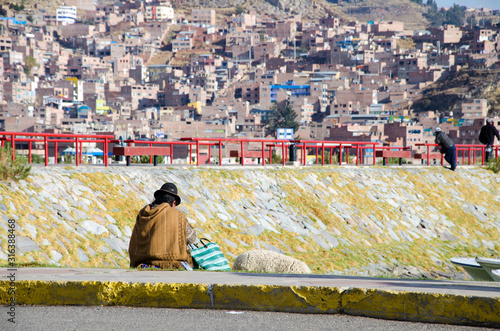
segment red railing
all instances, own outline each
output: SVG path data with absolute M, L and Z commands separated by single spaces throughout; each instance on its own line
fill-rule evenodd
M 286 146 L 290 144 L 290 141 L 286 140 L 264 139 L 247 139 L 225 138 L 181 138 L 182 141 L 187 141 L 192 142 L 196 145 L 197 161 L 197 166 L 199 166 L 199 156 L 200 146 L 204 144 L 213 145 L 217 145 L 219 148 L 219 165 L 222 165 L 222 149 L 223 145 L 226 146 L 230 143 L 235 143 L 240 145 L 241 154 L 240 157 L 241 161 L 241 165 L 245 165 L 245 149 L 244 147 L 245 143 L 261 144 L 261 148 L 262 164 L 265 165 L 265 146 L 269 147 L 270 156 L 269 154 L 270 163 L 272 160 L 272 147 L 279 145 L 282 147 L 283 165 L 285 165 L 286 159 Z M 211 155 L 209 150 L 208 158 L 210 159 Z
M 43 142 L 44 150 L 45 166 L 48 166 L 49 156 L 49 143 L 53 143 L 55 151 L 54 154 L 54 162 L 57 163 L 58 151 L 57 147 L 59 143 L 75 143 L 75 162 L 77 166 L 81 163 L 81 159 L 83 155 L 82 150 L 82 143 L 103 143 L 103 161 L 105 166 L 108 166 L 108 144 L 114 141 L 114 137 L 106 135 L 84 135 L 66 134 L 44 133 L 30 133 L 8 132 L 0 132 L 1 147 L 4 147 L 6 141 L 10 142 L 12 149 L 12 160 L 15 160 L 16 150 L 16 142 L 28 142 L 28 159 L 30 164 L 32 161 L 32 143 L 37 142 Z
M 306 156 L 308 152 L 308 149 L 314 149 L 316 156 L 316 164 L 319 164 L 319 150 L 321 150 L 321 155 L 322 165 L 325 165 L 325 149 L 330 151 L 330 164 L 333 164 L 333 149 L 339 149 L 338 159 L 339 165 L 342 165 L 344 153 L 343 152 L 345 148 L 346 160 L 346 164 L 349 164 L 349 149 L 353 147 L 356 151 L 356 165 L 360 164 L 359 160 L 363 158 L 363 152 L 369 148 L 373 149 L 373 164 L 375 164 L 375 152 L 376 148 L 380 148 L 379 143 L 375 142 L 359 142 L 337 141 L 326 141 L 304 140 L 297 140 L 292 141 L 301 148 L 301 155 Z M 300 160 L 302 165 L 306 165 L 306 160 L 304 157 Z
M 198 154 L 200 144 L 208 144 L 212 141 L 216 141 L 219 146 L 219 154 L 222 150 L 222 143 L 240 143 L 242 165 L 244 165 L 245 152 L 244 143 L 262 144 L 261 148 L 262 164 L 265 165 L 266 152 L 265 147 L 269 147 L 269 159 L 272 164 L 272 149 L 275 147 L 281 147 L 282 151 L 282 164 L 285 165 L 288 158 L 286 149 L 292 144 L 301 149 L 300 160 L 300 165 L 306 165 L 308 149 L 315 149 L 316 153 L 316 164 L 319 164 L 319 151 L 321 148 L 322 160 L 322 165 L 325 165 L 325 149 L 330 149 L 330 163 L 332 163 L 332 151 L 335 147 L 339 149 L 339 165 L 342 165 L 343 155 L 344 148 L 349 156 L 349 148 L 356 148 L 356 164 L 358 166 L 362 150 L 371 147 L 375 153 L 378 143 L 376 142 L 358 142 L 336 141 L 295 140 L 254 139 L 217 138 L 180 138 L 184 141 L 195 141 L 197 148 L 197 160 L 200 159 Z M 220 153 L 219 158 L 219 164 L 222 165 L 222 158 Z M 349 157 L 346 157 L 346 163 L 349 164 Z M 375 165 L 375 156 L 373 162 Z
M 481 165 L 484 165 L 485 161 L 485 145 L 479 144 L 456 144 L 456 153 L 457 161 L 459 158 L 459 154 L 461 151 L 462 163 L 460 164 L 464 164 L 468 163 L 468 165 L 475 164 L 476 162 L 476 152 L 481 152 Z M 433 143 L 417 143 L 416 146 L 425 146 L 427 151 L 427 165 L 430 165 L 430 150 L 438 147 L 440 145 Z M 494 151 L 494 158 L 498 158 L 499 150 L 500 146 L 491 146 Z M 444 156 L 442 153 L 441 161 L 442 166 L 444 162 Z
M 191 165 L 194 148 L 196 152 L 196 165 L 200 166 L 200 151 L 203 146 L 208 147 L 208 165 L 211 161 L 212 147 L 218 147 L 219 165 L 222 165 L 222 152 L 225 147 L 227 151 L 230 145 L 234 144 L 238 146 L 241 165 L 245 165 L 245 158 L 252 157 L 262 158 L 261 164 L 266 165 L 266 156 L 272 165 L 273 148 L 281 148 L 282 164 L 285 165 L 289 158 L 289 149 L 294 149 L 295 160 L 301 165 L 307 165 L 307 157 L 311 152 L 315 151 L 315 162 L 318 166 L 321 154 L 321 165 L 333 164 L 333 151 L 338 152 L 338 164 L 342 166 L 345 156 L 345 163 L 349 164 L 349 157 L 355 149 L 356 165 L 364 164 L 365 157 L 372 157 L 374 166 L 376 162 L 376 150 L 404 151 L 410 147 L 381 146 L 378 142 L 321 141 L 311 140 L 246 139 L 228 138 L 182 138 L 181 141 L 160 141 L 124 140 L 123 143 L 128 145 L 163 146 L 170 146 L 170 161 L 172 165 L 174 158 L 174 146 L 182 145 L 189 149 L 189 161 Z M 89 143 L 103 144 L 103 164 L 108 167 L 108 157 L 114 154 L 109 152 L 109 145 L 122 142 L 109 135 L 89 135 L 38 133 L 0 132 L 0 143 L 3 148 L 8 141 L 12 147 L 12 160 L 16 155 L 16 143 L 28 143 L 28 161 L 32 163 L 32 143 L 43 143 L 45 165 L 48 166 L 49 158 L 49 144 L 54 144 L 54 163 L 57 163 L 58 143 L 75 144 L 75 163 L 77 167 L 82 161 L 82 144 Z M 475 164 L 477 151 L 481 153 L 481 164 L 484 164 L 484 151 L 485 145 L 463 144 L 457 144 L 457 158 L 461 152 L 462 164 L 466 164 L 468 159 L 468 164 Z M 417 143 L 416 146 L 425 146 L 427 151 L 427 165 L 431 164 L 431 149 L 439 145 L 430 143 Z M 493 146 L 494 156 L 497 159 L 500 146 Z M 330 158 L 329 163 L 325 158 L 325 151 L 330 151 Z M 373 155 L 367 154 L 367 150 L 371 150 Z M 152 163 L 152 154 L 148 162 Z M 441 156 L 441 164 L 443 164 L 443 157 Z M 246 150 L 244 145 L 248 145 Z M 254 149 L 249 148 L 253 145 Z

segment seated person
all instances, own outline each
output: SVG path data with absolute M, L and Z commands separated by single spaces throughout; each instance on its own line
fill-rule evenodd
M 196 240 L 196 233 L 187 220 L 185 215 L 174 207 L 181 203 L 181 199 L 177 193 L 177 188 L 175 184 L 171 183 L 165 183 L 161 188 L 154 193 L 155 200 L 140 210 L 130 239 L 129 248 L 130 266 L 135 268 L 139 266 L 144 267 L 155 267 L 165 269 L 185 269 L 180 262 L 186 263 L 193 268 L 193 261 L 188 249 L 188 244 L 194 244 Z

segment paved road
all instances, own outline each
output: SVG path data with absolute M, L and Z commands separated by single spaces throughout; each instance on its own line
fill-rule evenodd
M 378 331 L 425 330 L 463 331 L 468 330 L 495 330 L 487 328 L 394 321 L 343 315 L 309 314 L 298 314 L 248 311 L 176 309 L 112 307 L 25 306 L 17 306 L 15 311 L 17 324 L 14 328 L 7 321 L 3 314 L 0 324 L 0 330 L 21 330 L 25 331 L 36 330 L 76 330 L 80 331 L 89 330 L 95 331 L 102 330 L 191 330 L 207 331 L 220 330 L 270 331 L 275 330 L 297 331 L 320 330 L 373 330 Z

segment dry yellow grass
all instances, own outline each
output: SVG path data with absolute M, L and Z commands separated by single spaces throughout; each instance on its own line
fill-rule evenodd
M 361 174 L 351 176 L 337 170 L 328 171 L 320 167 L 303 171 L 297 169 L 241 170 L 197 169 L 196 176 L 207 190 L 218 194 L 217 203 L 223 206 L 231 216 L 229 221 L 223 221 L 214 213 L 203 222 L 196 217 L 198 213 L 205 214 L 194 202 L 194 196 L 185 191 L 192 204 L 184 204 L 188 217 L 194 220 L 200 236 L 206 234 L 219 244 L 232 264 L 236 255 L 255 248 L 255 241 L 274 246 L 307 263 L 315 273 L 324 273 L 328 271 L 345 272 L 354 268 L 361 269 L 380 260 L 392 265 L 397 261 L 399 265 L 410 265 L 426 270 L 446 270 L 447 266 L 443 264 L 436 264 L 436 258 L 446 262 L 451 257 L 463 255 L 482 256 L 491 256 L 491 248 L 484 246 L 482 240 L 494 241 L 500 234 L 498 228 L 475 218 L 471 213 L 466 212 L 458 201 L 451 201 L 447 190 L 453 191 L 470 204 L 487 207 L 493 210 L 500 210 L 495 194 L 500 188 L 500 184 L 492 181 L 491 192 L 483 194 L 480 198 L 466 193 L 477 188 L 477 182 L 437 169 L 427 170 L 417 173 L 390 171 L 375 167 L 368 177 Z M 10 191 L 8 186 L 0 184 L 2 202 L 9 210 L 12 203 L 16 211 L 9 211 L 19 216 L 18 224 L 23 228 L 17 234 L 29 238 L 40 244 L 41 250 L 20 256 L 18 263 L 40 262 L 47 261 L 53 250 L 63 255 L 59 263 L 64 266 L 79 267 L 128 267 L 127 252 L 103 252 L 109 248 L 102 239 L 113 237 L 112 232 L 82 237 L 74 229 L 81 221 L 58 224 L 52 219 L 50 203 L 36 210 L 28 195 L 21 191 Z M 104 173 L 74 173 L 68 176 L 68 186 L 72 183 L 87 186 L 93 193 L 83 192 L 79 198 L 93 201 L 87 214 L 98 223 L 108 226 L 107 213 L 117 221 L 116 225 L 122 233 L 133 228 L 136 214 L 143 204 L 136 194 L 145 190 L 141 184 L 131 193 L 124 195 L 116 181 L 127 185 L 125 177 Z M 340 243 L 328 250 L 320 246 L 312 236 L 301 236 L 274 225 L 279 233 L 267 230 L 257 236 L 250 233 L 246 228 L 256 223 L 245 216 L 246 209 L 240 207 L 243 199 L 255 205 L 256 210 L 261 210 L 263 214 L 256 214 L 250 210 L 254 217 L 273 217 L 271 213 L 267 213 L 254 194 L 262 181 L 274 180 L 281 191 L 286 193 L 286 198 L 274 197 L 288 212 L 308 217 L 317 229 L 321 229 L 320 221 L 334 238 L 344 238 L 348 244 Z M 419 199 L 408 200 L 404 207 L 427 210 L 435 209 L 441 217 L 453 223 L 452 227 L 435 220 L 433 225 L 441 231 L 446 230 L 458 240 L 449 242 L 440 238 L 425 238 L 422 231 L 413 233 L 408 231 L 410 224 L 402 221 L 405 210 L 394 206 L 386 201 L 385 195 L 390 193 L 399 196 L 419 196 Z M 387 186 L 387 193 L 379 192 L 377 187 L 361 185 L 369 177 L 384 181 Z M 436 185 L 425 175 L 440 176 L 449 176 L 448 186 Z M 340 215 L 330 209 L 325 200 L 343 206 L 351 215 Z M 44 188 L 34 188 L 38 178 L 33 176 L 27 188 L 40 194 Z M 89 262 L 79 262 L 78 255 L 79 248 L 89 257 Z M 396 241 L 388 234 L 387 229 L 392 228 L 401 241 Z M 368 192 L 381 196 L 380 200 L 374 201 L 368 197 Z M 403 240 L 399 231 L 406 231 L 411 241 Z M 28 224 L 37 228 L 37 236 L 30 233 Z M 298 179 L 307 189 L 299 188 L 292 179 Z M 239 218 L 247 219 L 247 227 L 237 222 Z M 107 211 L 100 208 L 97 201 L 106 206 Z M 232 241 L 237 247 L 227 244 L 224 239 Z M 493 244 L 497 252 L 500 248 L 500 244 Z M 414 252 L 423 252 L 417 258 Z M 77 218 L 73 210 L 68 213 Z M 94 201 L 97 192 L 101 197 Z M 6 231 L 0 227 L 0 235 Z M 258 182 L 252 182 L 253 175 Z M 471 245 L 475 241 L 480 244 Z

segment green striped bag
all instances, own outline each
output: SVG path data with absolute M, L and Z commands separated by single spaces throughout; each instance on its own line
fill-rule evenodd
M 230 271 L 230 267 L 228 261 L 220 250 L 218 244 L 211 241 L 205 238 L 200 238 L 200 242 L 204 246 L 192 248 L 190 252 L 193 259 L 198 264 L 201 269 L 213 271 L 216 270 Z M 205 240 L 207 243 L 202 242 Z

